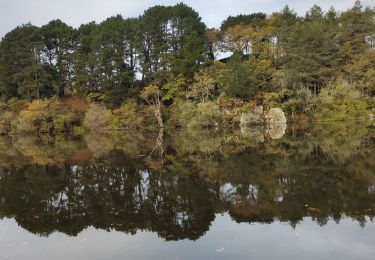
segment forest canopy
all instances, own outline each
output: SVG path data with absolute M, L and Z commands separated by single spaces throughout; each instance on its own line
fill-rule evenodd
M 174 106 L 198 108 L 199 103 L 212 102 L 212 108 L 222 109 L 222 103 L 251 102 L 267 106 L 277 103 L 291 113 L 318 113 L 325 104 L 330 104 L 333 110 L 342 105 L 341 96 L 351 98 L 362 107 L 373 109 L 373 100 L 375 93 L 375 7 L 364 7 L 358 0 L 351 9 L 343 12 L 336 11 L 333 7 L 326 12 L 316 5 L 310 8 L 303 17 L 299 16 L 288 6 L 274 14 L 254 13 L 228 17 L 219 28 L 207 28 L 198 13 L 190 7 L 182 3 L 172 6 L 155 6 L 148 9 L 139 17 L 126 19 L 119 15 L 111 17 L 100 23 L 93 22 L 73 28 L 60 20 L 54 20 L 39 28 L 29 23 L 15 28 L 4 36 L 0 44 L 0 98 L 5 102 L 11 99 L 33 100 L 54 97 L 74 97 L 99 101 L 111 109 L 117 109 L 130 98 L 138 104 L 146 104 L 143 92 L 150 86 L 157 86 L 160 108 Z M 225 53 L 229 58 L 218 59 Z

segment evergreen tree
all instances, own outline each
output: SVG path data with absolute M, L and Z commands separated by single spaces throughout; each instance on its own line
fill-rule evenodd
M 300 22 L 291 27 L 286 39 L 282 42 L 282 46 L 285 52 L 285 68 L 287 73 L 294 75 L 294 79 L 290 83 L 289 87 L 295 90 L 303 86 L 308 88 L 315 93 L 318 94 L 326 82 L 336 76 L 338 60 L 338 45 L 336 39 L 337 34 L 335 30 L 329 30 L 324 19 L 321 10 L 318 6 L 314 6 L 308 13 L 304 22 Z
M 75 91 L 80 95 L 84 95 L 91 91 L 99 91 L 98 69 L 96 56 L 93 50 L 93 43 L 98 25 L 94 21 L 80 26 L 77 32 L 78 36 L 78 40 L 74 54 L 74 66 L 75 76 L 73 86 Z
M 43 57 L 53 73 L 53 80 L 55 84 L 56 94 L 61 97 L 67 89 L 72 87 L 73 71 L 73 53 L 75 49 L 76 33 L 74 29 L 59 20 L 53 20 L 41 28 L 41 34 L 43 39 L 44 49 Z
M 225 70 L 221 78 L 222 90 L 225 95 L 229 97 L 234 97 L 247 98 L 255 96 L 257 90 L 254 85 L 252 81 L 251 69 L 248 63 L 240 51 L 236 51 L 233 56 L 229 60 Z
M 130 88 L 134 78 L 134 72 L 131 67 L 131 65 L 127 63 L 126 40 L 127 42 L 126 27 L 125 19 L 118 15 L 118 16 L 109 18 L 98 26 L 95 32 L 95 37 L 92 43 L 93 52 L 94 52 L 97 63 L 97 70 L 98 86 L 100 91 L 104 92 L 106 103 L 110 106 L 116 106 L 120 104 Z
M 0 76 L 1 95 L 5 97 L 11 97 L 18 96 L 31 100 L 35 98 L 39 98 L 47 95 L 50 88 L 50 72 L 43 63 L 42 57 L 43 53 L 43 43 L 40 31 L 40 29 L 30 24 L 26 24 L 15 29 L 8 33 L 3 39 L 0 46 Z

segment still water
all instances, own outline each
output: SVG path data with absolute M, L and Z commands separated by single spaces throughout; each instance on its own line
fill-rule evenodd
M 375 259 L 375 222 L 375 129 L 372 124 L 345 124 L 293 125 L 276 134 L 262 129 L 249 129 L 236 132 L 216 132 L 183 130 L 162 133 L 118 132 L 85 135 L 80 137 L 54 136 L 30 136 L 0 137 L 0 259 L 335 259 Z

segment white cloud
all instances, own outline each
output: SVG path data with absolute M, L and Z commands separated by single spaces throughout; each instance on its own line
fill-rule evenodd
M 101 21 L 112 15 L 121 14 L 125 17 L 133 17 L 142 14 L 145 9 L 155 5 L 169 5 L 181 2 L 181 0 L 147 0 L 84 0 L 0 0 L 0 36 L 2 36 L 7 32 L 19 25 L 29 22 L 39 26 L 45 24 L 49 21 L 58 18 L 71 25 L 76 27 L 83 23 L 91 21 Z M 287 4 L 293 8 L 300 14 L 304 14 L 309 7 L 316 3 L 326 9 L 333 5 L 337 10 L 345 10 L 354 5 L 354 0 L 306 0 L 302 1 L 298 0 L 265 0 L 261 1 L 257 0 L 219 0 L 215 1 L 199 0 L 186 0 L 185 3 L 191 6 L 200 13 L 204 21 L 211 27 L 220 25 L 221 21 L 230 15 L 234 15 L 243 13 L 262 12 L 270 13 L 281 10 Z M 364 0 L 362 4 L 375 6 L 373 0 Z

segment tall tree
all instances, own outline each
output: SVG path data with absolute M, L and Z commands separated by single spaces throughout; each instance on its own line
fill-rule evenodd
M 363 10 L 362 4 L 357 0 L 354 7 L 341 14 L 340 19 L 341 26 L 340 29 L 340 46 L 339 53 L 342 61 L 341 65 L 343 69 L 344 74 L 349 81 L 354 84 L 359 83 L 359 88 L 363 90 L 366 89 L 371 89 L 374 87 L 369 87 L 368 83 L 372 81 L 366 81 L 365 75 L 371 75 L 373 70 L 375 70 L 371 61 L 370 57 L 373 57 L 372 51 L 375 47 L 374 43 L 375 41 L 375 11 L 368 8 Z
M 47 92 L 50 86 L 49 72 L 42 62 L 43 46 L 42 38 L 40 33 L 40 29 L 30 24 L 27 24 L 16 28 L 7 34 L 3 39 L 0 45 L 0 77 L 1 95 L 5 97 L 10 97 L 19 96 L 31 100 L 34 98 L 39 98 L 48 94 Z
M 99 84 L 98 79 L 99 75 L 96 56 L 93 50 L 93 43 L 98 25 L 94 22 L 93 22 L 79 26 L 77 33 L 78 35 L 78 40 L 74 54 L 74 66 L 75 76 L 73 86 L 76 92 L 81 95 L 84 95 L 91 91 L 99 91 Z
M 167 37 L 167 29 L 170 7 L 159 6 L 155 6 L 145 11 L 143 15 L 139 19 L 139 27 L 143 29 L 138 31 L 137 38 L 137 45 L 140 67 L 141 67 L 142 79 L 146 81 L 151 81 L 156 78 L 156 75 L 163 65 L 164 58 L 168 50 Z
M 112 17 L 101 23 L 97 28 L 95 32 L 95 37 L 92 43 L 93 52 L 94 52 L 97 63 L 98 77 L 98 81 L 99 89 L 105 93 L 105 99 L 107 104 L 111 106 L 116 106 L 120 104 L 130 88 L 134 78 L 134 72 L 131 64 L 127 63 L 129 59 L 127 49 L 126 51 L 127 39 L 126 22 L 120 15 Z
M 162 82 L 171 77 L 177 77 L 181 75 L 191 78 L 206 58 L 207 51 L 206 48 L 206 28 L 197 12 L 184 4 L 180 3 L 172 7 L 156 6 L 149 9 L 140 17 L 140 30 L 138 36 L 138 47 L 139 57 L 142 73 L 142 78 L 147 81 L 151 81 L 156 78 Z
M 337 35 L 335 31 L 328 30 L 320 8 L 315 5 L 308 13 L 304 22 L 299 22 L 292 26 L 283 43 L 282 41 L 282 46 L 285 53 L 285 66 L 286 72 L 293 76 L 293 80 L 289 83 L 289 87 L 295 90 L 303 86 L 308 88 L 317 94 L 327 81 L 336 75 L 337 71 L 338 57 L 338 52 Z
M 61 21 L 62 20 L 53 20 L 46 25 L 41 28 L 41 33 L 43 38 L 44 48 L 44 58 L 49 65 L 53 73 L 54 80 L 55 84 L 56 94 L 59 96 L 63 96 L 66 90 L 67 89 L 72 87 L 72 80 L 74 75 L 73 68 L 73 54 L 75 46 L 76 38 L 76 33 L 74 29 Z
M 183 75 L 188 78 L 192 78 L 197 71 L 199 70 L 200 66 L 206 59 L 205 55 L 207 52 L 205 48 L 205 40 L 206 26 L 201 20 L 198 13 L 190 7 L 182 3 L 173 6 L 170 10 L 171 14 L 169 24 L 169 38 L 168 42 L 169 47 L 172 51 L 168 58 L 169 62 L 169 66 L 174 76 Z

